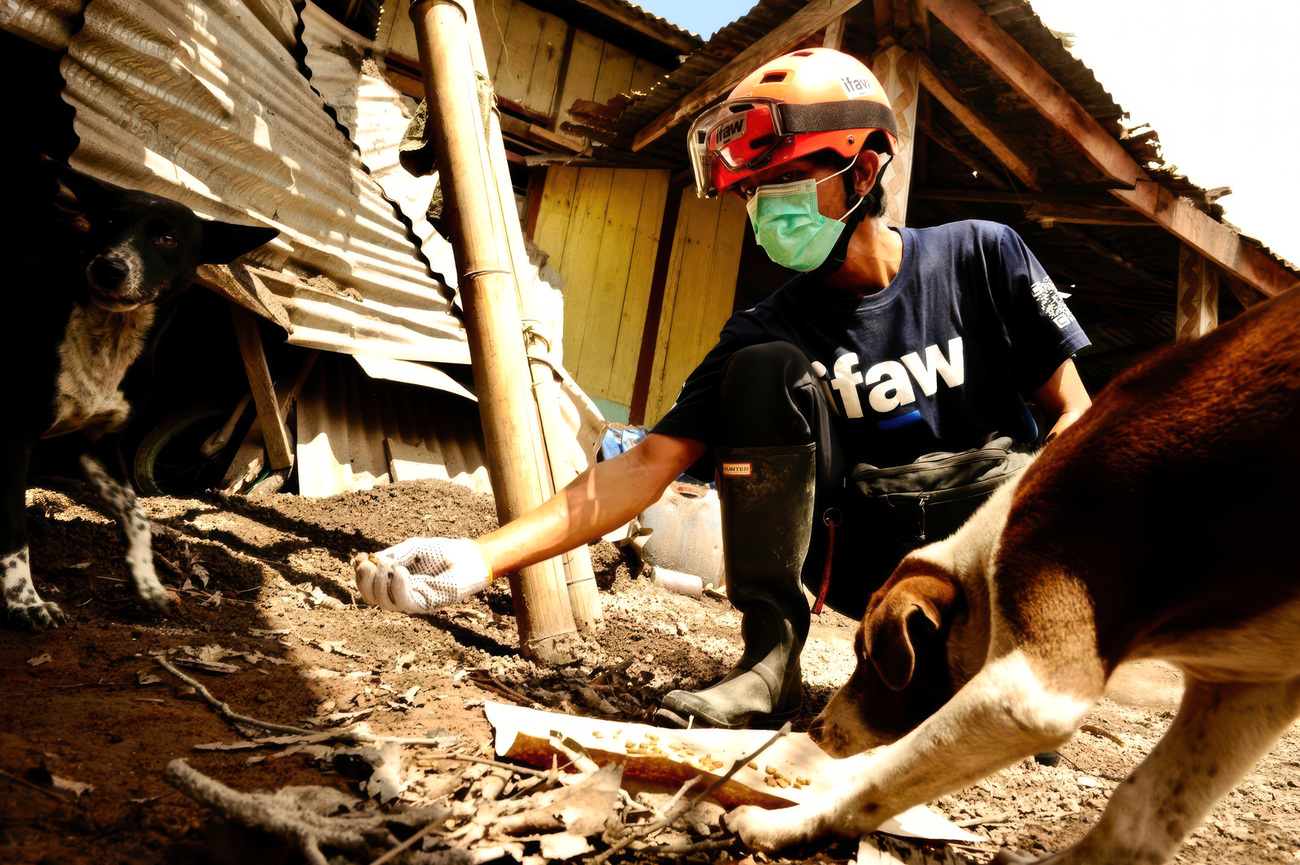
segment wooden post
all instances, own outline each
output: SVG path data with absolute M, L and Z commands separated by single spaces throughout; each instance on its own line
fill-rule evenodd
M 871 63 L 872 70 L 883 87 L 895 114 L 899 135 L 899 150 L 888 167 L 884 182 L 888 200 L 887 220 L 891 225 L 900 226 L 905 225 L 912 166 L 912 157 L 916 125 L 916 114 L 919 95 L 919 71 L 916 57 L 900 46 L 895 45 L 875 54 Z
M 563 422 L 558 405 L 562 396 L 549 360 L 549 342 L 531 331 L 524 338 L 543 448 L 539 450 L 538 474 L 550 480 L 544 490 L 548 496 L 564 487 L 586 468 L 585 463 L 576 469 L 565 453 L 565 444 L 573 440 L 573 434 Z M 534 307 L 538 299 L 531 287 L 536 270 L 528 260 L 522 229 L 516 210 L 507 157 L 502 138 L 499 112 L 490 111 L 487 119 L 486 142 L 495 185 L 493 191 L 500 203 L 496 211 L 501 219 L 497 233 L 501 253 L 513 275 L 520 315 L 527 321 L 543 317 Z M 557 561 L 568 589 L 572 615 L 577 629 L 584 634 L 594 634 L 602 620 L 599 595 L 588 546 L 583 545 L 562 555 Z M 474 6 L 470 3 L 464 7 L 470 56 L 476 71 L 485 78 L 490 78 Z
M 265 355 L 256 316 L 242 307 L 232 303 L 230 307 L 231 316 L 262 430 L 269 464 L 273 470 L 287 469 L 293 465 L 293 447 L 277 400 L 274 386 Z
M 542 458 L 536 412 L 529 390 L 529 373 L 513 275 L 501 253 L 508 243 L 500 235 L 502 215 L 478 101 L 464 6 L 452 0 L 413 0 L 410 10 L 416 33 L 429 115 L 429 134 L 435 150 L 456 259 L 460 291 L 499 521 L 504 524 L 541 504 L 545 496 L 537 468 Z M 549 663 L 574 661 L 582 650 L 562 572 L 553 562 L 527 567 L 509 575 L 523 654 Z
M 1216 268 L 1205 257 L 1186 245 L 1180 245 L 1179 252 L 1177 298 L 1175 321 L 1175 337 L 1177 341 L 1190 340 L 1204 335 L 1218 325 L 1218 301 L 1219 287 Z

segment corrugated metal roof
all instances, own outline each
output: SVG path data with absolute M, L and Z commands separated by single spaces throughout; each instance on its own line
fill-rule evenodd
M 46 0 L 39 2 L 32 0 L 4 0 L 0 5 L 0 28 L 50 49 L 61 50 L 65 48 L 71 35 L 74 19 L 81 15 L 87 0 Z
M 746 15 L 714 33 L 704 46 L 684 60 L 680 66 L 658 81 L 650 93 L 630 105 L 620 118 L 618 126 L 619 143 L 630 143 L 631 137 L 724 66 L 740 53 L 806 5 L 805 0 L 760 0 Z M 684 159 L 684 153 L 678 145 L 672 148 L 679 159 Z
M 641 16 L 646 23 L 665 32 L 690 37 L 703 42 L 699 35 L 683 28 L 654 13 L 649 12 L 638 5 L 624 0 L 608 0 L 611 5 L 624 7 L 629 11 Z
M 82 142 L 71 158 L 74 166 L 112 182 L 172 197 L 208 216 L 246 222 L 251 218 L 281 228 L 282 235 L 261 257 L 261 262 L 288 271 L 285 279 L 267 283 L 283 301 L 294 329 L 289 342 L 347 353 L 377 353 L 414 360 L 469 360 L 463 330 L 451 310 L 447 288 L 430 276 L 405 225 L 308 82 L 295 58 L 297 17 L 289 0 L 250 0 L 245 4 L 195 0 L 155 5 L 137 0 L 98 0 L 86 7 L 84 27 L 70 40 L 61 71 L 67 83 L 64 97 L 77 111 L 75 127 Z
M 303 30 L 302 39 L 306 52 L 305 62 L 310 71 L 312 87 L 324 98 L 359 150 L 364 167 L 405 216 L 434 272 L 449 286 L 456 287 L 456 274 L 452 245 L 436 231 L 426 216 L 439 177 L 436 173 L 417 178 L 400 165 L 398 147 L 410 121 L 415 102 L 397 91 L 386 79 L 373 41 L 362 37 L 333 18 L 309 1 L 302 10 Z
M 482 492 L 491 493 L 477 404 L 433 389 L 369 378 L 350 360 L 335 356 L 321 356 L 297 403 L 296 454 L 300 493 L 305 496 L 324 496 L 382 485 L 399 480 L 433 477 L 452 481 Z

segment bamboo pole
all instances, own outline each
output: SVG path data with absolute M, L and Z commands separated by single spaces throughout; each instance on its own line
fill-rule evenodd
M 529 390 L 529 372 L 512 271 L 500 252 L 507 246 L 499 231 L 503 222 L 478 102 L 464 8 L 453 0 L 411 0 L 410 13 L 414 23 L 429 114 L 428 132 L 435 149 L 458 272 L 458 281 L 485 438 L 489 469 L 499 520 L 503 524 L 540 505 L 546 494 L 537 469 L 542 456 L 536 411 Z M 509 575 L 523 654 L 548 663 L 561 663 L 577 659 L 583 647 L 575 626 L 562 566 L 554 558 Z
M 525 349 L 528 356 L 534 397 L 537 406 L 541 435 L 545 445 L 539 471 L 551 480 L 550 494 L 567 486 L 586 466 L 575 466 L 565 450 L 573 435 L 562 420 L 558 405 L 561 393 L 551 366 L 549 344 L 530 330 L 525 337 Z M 495 190 L 500 203 L 495 212 L 503 218 L 498 237 L 505 242 L 501 254 L 511 262 L 521 317 L 526 321 L 541 318 L 534 310 L 537 296 L 524 276 L 536 273 L 527 257 L 522 228 L 516 212 L 507 158 L 501 134 L 499 111 L 491 110 L 488 116 L 487 144 L 489 157 L 496 181 Z M 588 546 L 584 545 L 561 555 L 573 617 L 579 632 L 589 635 L 594 634 L 602 619 L 599 595 Z M 476 71 L 489 78 L 476 11 L 471 2 L 465 6 L 470 55 Z

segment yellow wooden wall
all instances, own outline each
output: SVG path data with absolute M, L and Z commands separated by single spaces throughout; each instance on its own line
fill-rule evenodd
M 550 255 L 550 266 L 560 273 L 564 284 L 563 364 L 590 396 L 630 405 L 669 178 L 668 170 L 556 167 L 548 168 L 533 241 Z
M 747 216 L 744 203 L 730 195 L 709 199 L 698 199 L 692 185 L 683 190 L 668 273 L 645 420 L 650 427 L 672 407 L 686 378 L 717 340 L 718 333 L 731 314 Z
M 667 170 L 549 167 L 533 241 L 551 255 L 550 263 L 564 279 L 564 319 L 563 364 L 589 395 L 630 406 L 669 179 Z M 646 425 L 651 425 L 671 407 L 685 378 L 715 343 L 720 330 L 731 313 L 747 215 L 743 203 L 731 196 L 701 201 L 691 186 L 683 190 L 668 270 L 646 414 Z
M 553 128 L 562 131 L 561 124 L 571 118 L 567 110 L 576 98 L 605 102 L 617 94 L 637 90 L 648 92 L 665 70 L 580 29 L 572 28 L 558 17 L 517 0 L 476 0 L 475 6 L 487 64 L 498 96 L 553 120 Z M 383 15 L 377 40 L 390 51 L 413 59 L 419 57 L 414 31 L 404 0 L 398 3 L 398 13 Z M 560 82 L 565 44 L 572 29 L 570 58 L 564 80 Z

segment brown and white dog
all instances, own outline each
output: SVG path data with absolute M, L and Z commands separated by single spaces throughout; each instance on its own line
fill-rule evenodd
M 1182 840 L 1300 715 L 1300 571 L 1295 534 L 1300 520 L 1300 291 L 1292 290 L 1190 343 L 1180 344 L 1124 374 L 1101 393 L 1087 413 L 1042 452 L 1016 483 L 999 490 L 956 535 L 910 554 L 871 600 L 857 636 L 857 670 L 814 722 L 811 735 L 837 758 L 899 740 L 815 802 L 774 812 L 745 806 L 729 814 L 727 824 L 749 846 L 769 851 L 830 836 L 855 836 L 876 829 L 887 817 L 968 785 L 1027 756 L 1064 744 L 1102 694 L 1109 676 L 1125 659 L 1162 658 L 1183 669 L 1186 686 L 1180 710 L 1160 743 L 1117 789 L 1097 826 L 1073 847 L 1041 861 L 1053 863 L 1161 863 L 1174 856 Z

